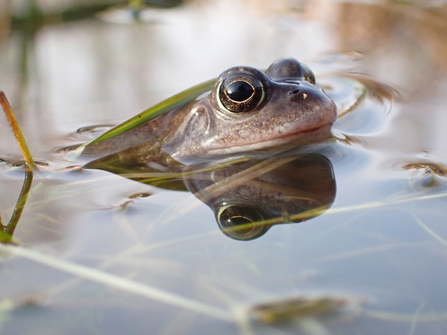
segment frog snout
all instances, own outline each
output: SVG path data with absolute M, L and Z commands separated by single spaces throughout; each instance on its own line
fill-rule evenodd
M 288 94 L 290 102 L 296 103 L 300 103 L 305 102 L 305 101 L 316 97 L 316 95 L 312 92 L 311 91 L 298 88 L 295 88 L 289 91 L 288 90 Z
M 294 89 L 288 92 L 289 95 L 296 95 L 300 93 L 301 91 L 301 90 L 297 88 L 295 89 Z

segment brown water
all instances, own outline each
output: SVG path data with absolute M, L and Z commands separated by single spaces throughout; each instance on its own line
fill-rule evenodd
M 0 33 L 0 88 L 8 95 L 36 160 L 48 163 L 35 174 L 25 208 L 13 236 L 19 247 L 0 246 L 0 334 L 189 334 L 206 333 L 229 334 L 444 334 L 447 330 L 447 279 L 446 164 L 447 6 L 441 1 L 357 1 L 221 1 L 190 1 L 179 7 L 144 12 L 142 24 L 127 24 L 126 12 L 117 10 L 92 18 L 45 26 L 26 39 L 20 30 Z M 323 84 L 338 73 L 357 72 L 368 74 L 374 82 L 364 82 L 371 94 L 335 124 L 334 135 L 340 139 L 318 149 L 317 168 L 335 178 L 313 188 L 317 194 L 326 186 L 326 210 L 305 222 L 275 225 L 255 239 L 239 241 L 221 232 L 212 209 L 190 192 L 164 190 L 103 171 L 65 168 L 71 165 L 57 149 L 92 138 L 89 126 L 115 124 L 178 92 L 220 74 L 225 68 L 243 64 L 263 69 L 279 57 L 292 56 L 309 65 Z M 0 118 L 0 213 L 3 224 L 8 224 L 24 181 L 23 167 L 13 165 L 22 159 L 4 118 Z M 257 320 L 256 312 L 287 306 L 286 300 L 311 299 L 317 307 L 301 314 L 291 309 L 269 325 Z M 372 94 L 384 87 L 375 82 L 388 84 L 400 93 L 397 102 Z M 297 169 L 315 171 L 300 160 L 284 163 L 280 178 Z M 267 172 L 263 183 L 282 184 Z M 325 298 L 333 304 L 328 315 L 322 312 Z M 48 12 L 61 10 L 49 1 L 44 7 Z M 333 85 L 333 98 L 342 100 Z

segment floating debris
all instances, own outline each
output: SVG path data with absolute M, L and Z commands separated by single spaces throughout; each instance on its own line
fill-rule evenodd
M 438 163 L 422 162 L 413 162 L 415 163 L 410 163 L 403 166 L 403 169 L 407 170 L 414 169 L 420 169 L 424 170 L 424 174 L 435 174 L 442 177 L 446 177 L 447 175 L 447 167 L 444 166 Z
M 322 296 L 309 297 L 287 298 L 256 305 L 250 308 L 248 312 L 251 318 L 265 324 L 274 324 L 295 321 L 304 318 L 310 317 L 319 318 L 327 316 L 350 312 L 358 312 L 360 308 L 360 304 L 364 303 L 364 299 L 353 298 L 349 297 Z

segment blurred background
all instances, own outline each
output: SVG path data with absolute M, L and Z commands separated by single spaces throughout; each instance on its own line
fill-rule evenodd
M 365 73 L 396 88 L 405 104 L 405 126 L 393 125 L 394 134 L 410 131 L 421 147 L 416 150 L 440 150 L 435 143 L 445 139 L 441 133 L 433 135 L 440 123 L 445 125 L 445 102 L 447 50 L 447 7 L 442 0 L 424 0 L 402 1 L 392 0 L 346 1 L 324 0 L 133 0 L 129 1 L 27 0 L 2 0 L 0 11 L 0 89 L 6 93 L 18 115 L 19 121 L 36 155 L 44 159 L 48 151 L 81 126 L 96 124 L 112 124 L 129 117 L 182 90 L 219 75 L 224 69 L 237 65 L 248 65 L 264 69 L 280 57 L 295 57 L 311 66 L 317 74 L 344 71 Z M 2 130 L 0 149 L 3 156 L 18 154 L 7 133 Z M 392 143 L 403 136 L 396 135 Z

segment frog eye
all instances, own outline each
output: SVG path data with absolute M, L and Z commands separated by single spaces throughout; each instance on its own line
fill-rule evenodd
M 315 84 L 315 76 L 311 69 L 306 65 L 300 62 L 293 58 L 284 58 L 276 61 L 266 70 L 266 74 L 271 78 L 276 81 L 293 82 L 297 80 L 305 80 L 311 83 L 311 84 Z
M 261 236 L 265 231 L 265 227 L 261 223 L 264 219 L 264 215 L 258 210 L 252 207 L 237 205 L 226 205 L 219 209 L 216 217 L 220 227 L 225 234 L 233 238 L 244 240 L 252 239 Z
M 233 82 L 225 88 L 225 93 L 228 98 L 235 102 L 242 102 L 247 100 L 251 98 L 255 91 L 255 89 L 247 82 L 242 80 L 238 80 L 238 81 Z
M 234 113 L 249 112 L 259 105 L 264 96 L 264 88 L 260 80 L 251 74 L 242 73 L 244 74 L 235 74 L 223 80 L 218 91 L 220 104 L 227 110 Z
M 312 84 L 316 85 L 316 81 L 315 76 L 312 70 L 306 65 L 301 63 L 301 65 L 303 69 L 303 75 L 304 79 Z

